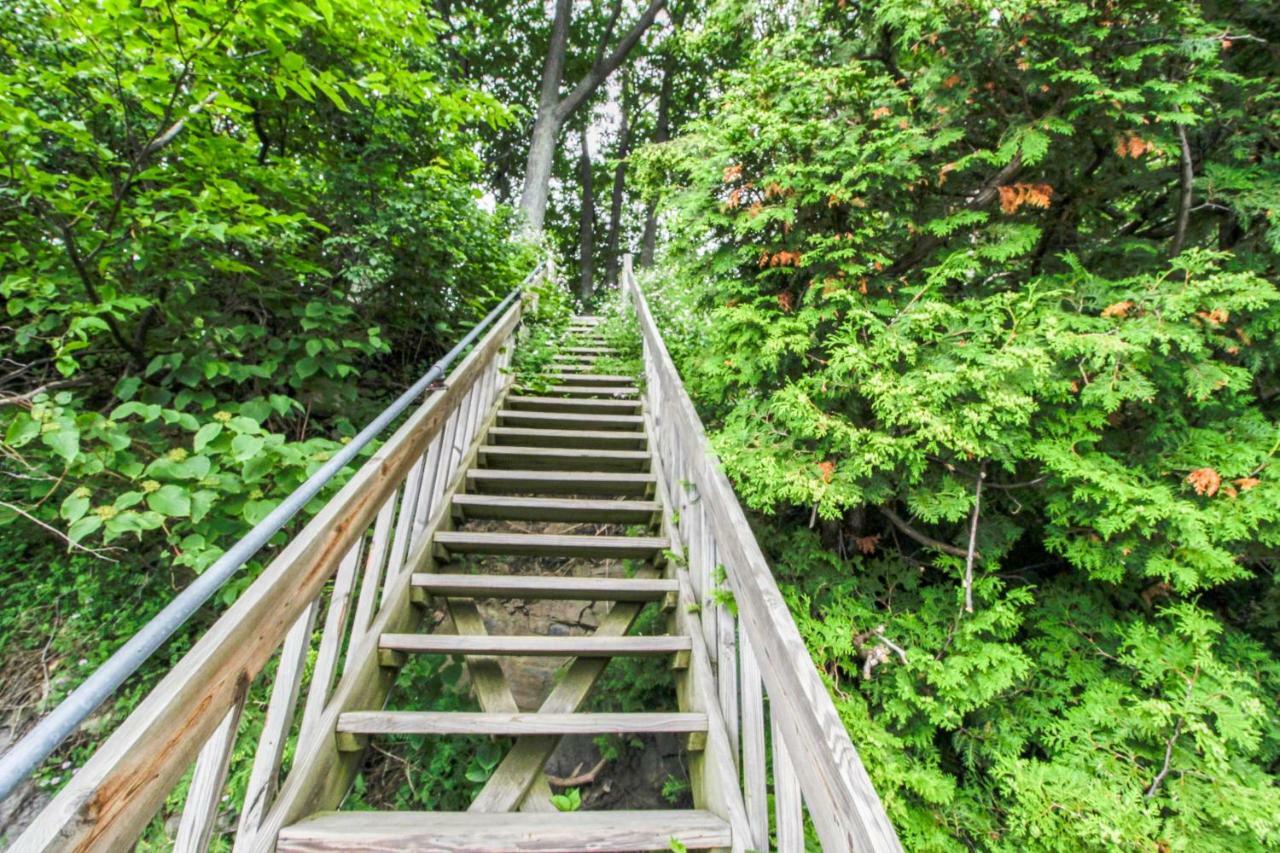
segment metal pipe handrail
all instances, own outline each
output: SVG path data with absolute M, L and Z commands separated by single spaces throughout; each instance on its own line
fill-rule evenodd
M 459 342 L 347 444 L 180 593 L 0 758 L 0 801 L 4 800 L 102 703 L 114 693 L 185 622 L 242 567 L 377 436 L 418 398 L 445 375 L 447 369 L 544 269 L 543 261 Z

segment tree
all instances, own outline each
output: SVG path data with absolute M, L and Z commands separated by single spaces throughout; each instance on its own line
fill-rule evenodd
M 561 95 L 570 32 L 571 0 L 556 0 L 550 38 L 543 66 L 536 116 L 530 139 L 520 206 L 530 227 L 537 231 L 543 228 L 556 145 L 565 122 L 623 63 L 665 6 L 667 0 L 650 0 L 631 27 L 610 51 L 609 47 L 622 8 L 620 0 L 613 0 L 604 31 L 590 68 L 566 95 Z

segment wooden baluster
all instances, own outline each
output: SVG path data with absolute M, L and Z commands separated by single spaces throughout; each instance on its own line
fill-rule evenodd
M 717 657 L 717 683 L 721 708 L 725 718 L 728 737 L 733 748 L 736 763 L 738 753 L 739 735 L 738 635 L 738 622 L 728 606 L 720 605 L 716 607 L 718 656 Z
M 742 771 L 745 806 L 752 837 L 750 846 L 762 852 L 768 848 L 769 821 L 768 809 L 763 694 L 760 672 L 745 630 L 739 640 L 741 672 L 741 719 Z
M 206 850 L 215 828 L 230 760 L 235 744 L 238 725 L 244 705 L 247 688 L 247 683 L 197 756 L 174 847 L 180 853 L 193 853 Z
M 250 849 L 261 823 L 273 800 L 284 751 L 294 718 L 300 685 L 307 658 L 319 604 L 317 599 L 307 606 L 291 628 L 283 643 L 269 702 L 250 775 L 235 841 L 235 852 Z
M 452 481 L 456 471 L 456 467 L 460 461 L 463 452 L 458 446 L 458 435 L 461 429 L 462 412 L 468 399 L 464 397 L 459 406 L 451 415 L 443 431 L 445 441 L 442 452 L 444 478 L 447 483 Z
M 776 709 L 770 708 L 771 722 L 776 831 L 776 850 L 780 853 L 801 853 L 805 850 L 801 793 L 798 779 L 781 734 Z
M 422 481 L 425 476 L 429 453 L 429 448 L 414 465 L 403 484 L 399 509 L 388 562 L 387 574 L 382 601 L 385 601 L 385 589 L 400 572 L 406 556 L 412 536 L 412 526 Z
M 401 493 L 394 491 L 385 502 L 376 519 L 369 547 L 362 578 L 343 667 L 344 671 L 351 665 L 353 653 L 372 621 L 380 587 L 382 587 L 382 576 L 389 550 L 391 529 L 395 514 L 397 497 Z
M 420 486 L 410 542 L 409 551 L 413 551 L 419 543 L 434 508 L 444 487 L 441 471 L 442 467 L 441 460 L 444 454 L 444 436 L 441 434 L 436 436 L 430 444 L 426 453 L 424 472 Z
M 718 636 L 720 627 L 719 611 L 723 609 L 716 601 L 715 594 L 718 585 L 715 573 L 719 552 L 714 535 L 709 524 L 703 524 L 701 551 L 704 557 L 697 568 L 702 578 L 703 594 L 700 600 L 704 608 L 705 614 L 702 620 L 704 639 L 713 662 L 718 661 L 720 648 Z
M 342 560 L 335 575 L 333 588 L 325 618 L 325 626 L 322 634 L 310 683 L 297 743 L 300 749 L 309 744 L 317 734 L 316 728 L 328 697 L 338 665 L 339 653 L 345 631 L 349 606 L 363 542 L 362 537 L 354 543 Z

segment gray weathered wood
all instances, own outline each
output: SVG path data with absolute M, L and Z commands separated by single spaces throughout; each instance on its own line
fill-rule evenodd
M 642 524 L 650 522 L 660 507 L 655 501 L 563 498 L 473 494 L 461 494 L 454 497 L 453 506 L 456 515 L 471 519 L 521 520 Z
M 801 791 L 797 770 L 790 757 L 785 742 L 785 738 L 781 736 L 777 718 L 771 708 L 773 768 L 776 840 L 778 853 L 805 853 Z
M 648 410 L 660 409 L 687 456 L 688 478 L 697 485 L 732 585 L 743 631 L 749 634 L 772 709 L 779 709 L 781 736 L 794 759 L 806 769 L 801 781 L 809 814 L 826 850 L 900 851 L 901 845 L 822 680 L 818 674 L 731 487 L 720 468 L 627 262 L 624 267 L 621 284 L 636 310 L 646 355 Z
M 573 657 L 662 656 L 690 648 L 688 637 L 662 636 L 642 636 L 620 637 L 515 635 L 493 636 L 455 636 L 428 634 L 408 634 L 386 633 L 380 638 L 380 648 L 415 653 L 466 655 L 495 655 Z
M 570 713 L 564 714 L 520 713 L 385 711 L 346 712 L 339 717 L 337 731 L 373 735 L 411 734 L 424 735 L 491 735 L 496 736 L 688 733 L 707 731 L 706 714 L 667 712 L 645 713 Z
M 654 559 L 670 543 L 664 537 L 539 534 L 492 532 L 449 531 L 436 533 L 434 541 L 436 545 L 451 553 L 479 553 L 521 556 L 545 556 L 624 559 Z
M 543 373 L 542 378 L 549 380 L 558 380 L 569 384 L 599 386 L 634 386 L 635 379 L 624 375 L 612 374 L 557 373 Z
M 535 447 L 488 445 L 481 450 L 481 464 L 491 468 L 540 469 L 582 471 L 643 471 L 650 463 L 650 455 L 647 451 L 629 450 Z
M 630 414 L 640 410 L 640 400 L 577 398 L 567 398 L 540 396 L 511 395 L 506 400 L 509 409 L 556 413 L 593 414 L 605 415 Z
M 350 548 L 340 565 L 335 578 L 325 617 L 325 624 L 317 651 L 298 737 L 298 749 L 307 749 L 317 732 L 315 725 L 326 702 L 335 676 L 338 670 L 339 654 L 345 632 L 349 605 L 362 549 L 362 542 L 358 539 Z
M 740 642 L 741 682 L 741 704 L 742 782 L 752 846 L 759 850 L 764 850 L 768 847 L 769 831 L 766 742 L 762 686 L 757 665 L 747 635 L 743 634 Z
M 414 587 L 432 595 L 445 597 L 500 598 L 589 601 L 657 601 L 676 589 L 674 581 L 633 578 L 582 577 L 574 576 L 481 575 L 421 573 L 413 575 Z
M 215 828 L 222 800 L 222 795 L 244 702 L 243 694 L 226 713 L 216 729 L 198 755 L 184 806 L 174 847 L 175 851 L 206 851 Z
M 499 423 L 506 426 L 566 429 L 638 431 L 644 422 L 639 415 L 621 414 L 590 414 L 506 409 L 499 413 Z
M 730 830 L 722 820 L 705 811 L 644 810 L 530 814 L 411 812 L 338 812 L 318 815 L 283 830 L 278 848 L 281 853 L 331 853 L 356 849 L 385 852 L 410 850 L 425 853 L 622 853 L 626 851 L 671 849 L 673 839 L 688 849 L 711 849 L 729 846 Z
M 559 384 L 546 387 L 540 392 L 542 396 L 566 396 L 596 398 L 618 398 L 630 400 L 638 395 L 638 390 L 633 386 L 619 386 L 572 384 Z
M 469 490 L 484 492 L 571 494 L 646 495 L 651 493 L 655 482 L 653 475 L 639 473 L 534 471 L 472 469 L 467 472 L 467 482 Z
M 540 447 L 638 449 L 642 448 L 648 443 L 644 433 L 615 430 L 560 429 L 542 429 L 523 427 L 495 427 L 490 429 L 488 435 L 490 443 L 496 445 L 536 446 Z

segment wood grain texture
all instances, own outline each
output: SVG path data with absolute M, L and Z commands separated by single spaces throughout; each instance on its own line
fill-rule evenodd
M 530 713 L 367 711 L 344 713 L 339 717 L 337 731 L 373 735 L 405 734 L 428 735 L 490 735 L 494 736 L 688 733 L 707 731 L 706 714 L 669 712 L 635 713 Z
M 478 553 L 520 556 L 539 556 L 577 558 L 629 559 L 654 559 L 670 544 L 665 537 L 572 535 L 493 532 L 448 531 L 435 533 L 435 544 L 450 553 Z
M 541 393 L 545 396 L 574 396 L 607 398 L 611 397 L 631 399 L 637 396 L 639 392 L 634 386 L 573 384 L 566 383 L 548 386 Z
M 657 601 L 676 589 L 675 582 L 667 580 L 563 576 L 480 575 L 420 573 L 414 575 L 413 585 L 432 595 L 447 597 L 502 598 L 585 601 Z
M 358 849 L 372 853 L 411 851 L 418 853 L 603 853 L 645 850 L 670 850 L 673 838 L 688 849 L 711 849 L 729 846 L 731 832 L 725 823 L 710 813 L 697 811 L 654 810 L 524 814 L 421 812 L 341 812 L 317 815 L 283 830 L 277 850 L 281 853 L 328 853 Z
M 808 652 L 733 491 L 710 448 L 707 438 L 626 260 L 621 283 L 637 312 L 649 373 L 645 399 L 649 410 L 659 410 L 688 459 L 685 468 L 698 490 L 733 588 L 743 631 L 749 634 L 771 707 L 781 709 L 779 730 L 794 761 L 806 769 L 800 782 L 812 820 L 826 850 L 899 851 L 902 846 Z M 663 445 L 654 452 L 669 452 L 669 445 Z
M 629 414 L 639 411 L 641 404 L 639 400 L 575 398 L 536 396 L 510 395 L 506 400 L 508 408 L 515 410 L 527 410 L 551 413 L 599 414 L 605 415 L 616 414 Z
M 634 432 L 642 428 L 643 420 L 639 415 L 607 414 L 575 414 L 559 412 L 535 411 L 523 411 L 511 409 L 505 409 L 499 413 L 499 424 L 507 426 L 540 427 L 562 429 L 617 430 Z
M 648 451 L 636 450 L 504 446 L 487 444 L 481 451 L 480 458 L 484 467 L 535 470 L 541 469 L 581 471 L 644 471 L 649 465 L 651 460 Z
M 614 374 L 564 373 L 552 373 L 540 374 L 544 379 L 561 381 L 570 384 L 584 385 L 621 386 L 629 385 L 634 387 L 635 379 L 629 376 Z
M 488 439 L 492 445 L 507 445 L 570 448 L 642 449 L 648 443 L 644 433 L 615 430 L 559 429 L 542 429 L 526 427 L 494 427 L 489 430 Z
M 492 655 L 578 657 L 661 656 L 690 648 L 689 639 L 685 637 L 661 636 L 632 636 L 628 637 L 515 635 L 493 636 L 450 636 L 446 635 L 386 633 L 380 638 L 380 648 L 412 653 L 464 655 Z
M 459 494 L 453 498 L 453 508 L 456 515 L 471 519 L 522 520 L 643 524 L 650 522 L 660 508 L 656 501 L 559 498 L 472 494 Z
M 467 482 L 469 490 L 488 492 L 560 494 L 583 494 L 634 495 L 643 496 L 652 492 L 655 482 L 651 475 L 639 473 L 536 471 L 472 469 L 467 472 Z

